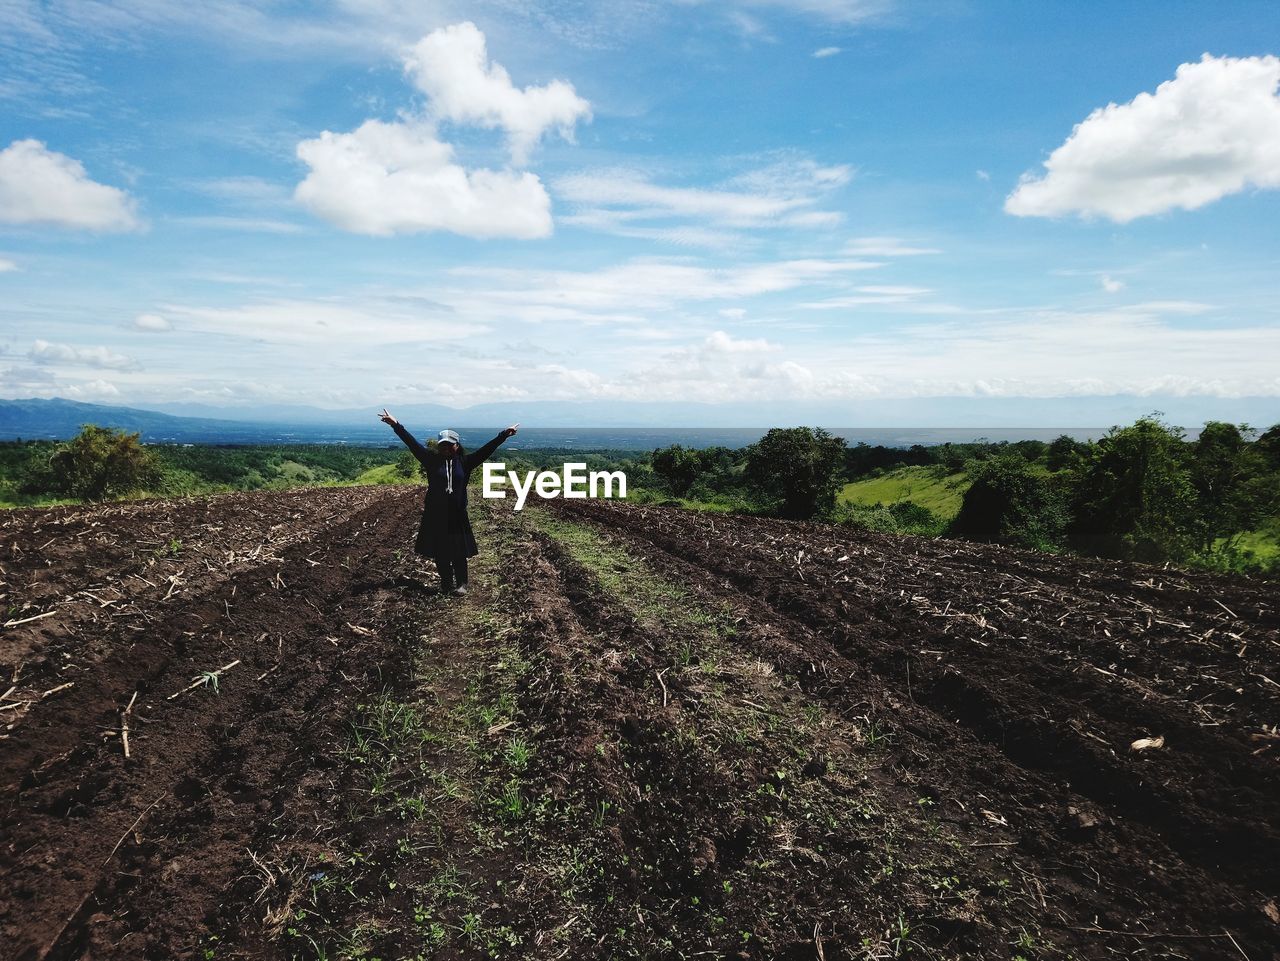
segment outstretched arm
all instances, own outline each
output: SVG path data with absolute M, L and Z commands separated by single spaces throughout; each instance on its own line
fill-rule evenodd
M 502 430 L 494 439 L 475 451 L 464 456 L 464 469 L 469 472 L 482 463 L 497 450 L 500 445 L 509 437 L 515 434 L 519 425 L 516 424 Z
M 403 426 L 398 420 L 384 408 L 379 416 L 382 421 L 390 426 L 414 455 L 419 462 L 425 465 L 429 463 L 434 455 L 431 450 L 418 442 Z

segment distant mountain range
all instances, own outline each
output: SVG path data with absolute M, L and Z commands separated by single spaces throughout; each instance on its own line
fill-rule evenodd
M 615 443 L 630 430 L 638 446 L 661 444 L 667 430 L 691 437 L 701 430 L 717 435 L 706 443 L 729 443 L 723 437 L 758 436 L 761 429 L 775 426 L 822 425 L 869 437 L 892 434 L 901 428 L 905 442 L 941 442 L 915 438 L 925 435 L 958 439 L 981 436 L 999 439 L 1052 436 L 1055 431 L 1095 437 L 1108 426 L 1128 423 L 1155 410 L 1163 410 L 1167 420 L 1194 430 L 1210 419 L 1266 427 L 1280 421 L 1280 398 L 1149 398 L 1125 397 L 1071 398 L 925 398 L 826 403 L 763 404 L 617 403 L 550 401 L 491 403 L 459 409 L 438 405 L 395 405 L 392 412 L 422 439 L 445 426 L 476 435 L 514 423 L 523 423 L 525 444 L 532 447 L 538 437 L 549 446 L 567 446 L 588 439 Z M 392 444 L 395 440 L 377 418 L 377 408 L 331 410 L 299 405 L 264 405 L 227 408 L 190 404 L 169 404 L 159 408 L 108 406 L 58 399 L 0 400 L 0 439 L 69 439 L 87 422 L 140 433 L 147 443 L 319 443 Z

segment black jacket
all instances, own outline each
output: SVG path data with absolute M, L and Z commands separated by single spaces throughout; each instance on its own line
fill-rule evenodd
M 467 482 L 472 471 L 496 451 L 506 437 L 502 433 L 476 451 L 448 459 L 433 449 L 423 446 L 401 424 L 395 423 L 392 428 L 421 464 L 421 471 L 428 483 L 422 520 L 415 543 L 415 552 L 425 557 L 471 557 L 478 553 L 467 512 Z M 452 493 L 448 491 L 450 471 L 452 474 Z

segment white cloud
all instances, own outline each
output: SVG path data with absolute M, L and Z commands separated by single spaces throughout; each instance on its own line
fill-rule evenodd
M 739 7 L 775 10 L 814 18 L 842 25 L 853 25 L 880 18 L 891 12 L 897 4 L 893 0 L 733 0 L 733 4 Z M 675 0 L 681 3 L 698 3 L 702 0 Z
M 701 348 L 704 353 L 715 355 L 749 354 L 773 352 L 782 349 L 777 345 L 762 338 L 754 339 L 736 339 L 724 331 L 718 330 L 707 336 Z
M 891 296 L 914 297 L 932 293 L 930 288 L 896 285 L 878 285 L 876 286 L 861 286 L 857 288 L 860 293 Z
M 913 303 L 920 297 L 933 292 L 928 288 L 894 285 L 858 286 L 854 295 L 829 298 L 819 301 L 801 303 L 797 305 L 800 309 L 815 310 L 846 309 L 855 307 L 893 305 Z
M 1280 328 L 1258 326 L 1230 328 L 1169 325 L 1150 309 L 1095 312 L 1035 311 L 1003 318 L 982 318 L 912 325 L 891 340 L 870 334 L 853 338 L 844 350 L 832 350 L 829 363 L 850 365 L 854 370 L 872 377 L 891 396 L 937 396 L 984 393 L 1000 396 L 1061 396 L 1162 393 L 1210 396 L 1280 395 L 1280 381 L 1268 360 L 1280 353 Z
M 514 164 L 524 165 L 530 152 L 546 131 L 555 128 L 564 138 L 572 140 L 575 124 L 591 118 L 590 106 L 567 81 L 554 80 L 542 86 L 515 87 L 503 66 L 489 61 L 484 34 L 470 21 L 433 31 L 417 43 L 406 56 L 406 68 L 430 102 L 430 110 L 437 118 L 490 128 L 501 128 L 506 132 Z
M 24 225 L 37 224 L 102 231 L 120 231 L 137 229 L 140 225 L 134 200 L 124 191 L 92 181 L 81 163 L 65 155 L 48 149 L 44 143 L 33 139 L 15 141 L 0 153 L 0 223 Z
M 975 173 L 977 178 L 982 181 L 987 182 L 991 181 L 991 176 L 989 172 L 984 169 L 978 169 Z
M 0 258 L 0 273 L 17 272 L 19 268 L 16 262 L 10 259 Z
M 1006 200 L 1005 211 L 1018 216 L 1059 216 L 1075 213 L 1085 217 L 1101 216 L 1119 223 L 1176 209 L 1195 209 L 1249 187 L 1280 188 L 1280 58 L 1273 56 L 1240 58 L 1204 56 L 1200 61 L 1179 65 L 1174 79 L 1159 85 L 1154 94 L 1142 93 L 1129 103 L 1099 108 L 1074 128 L 1070 137 L 1045 160 L 1045 174 L 1038 178 L 1028 173 Z
M 54 343 L 41 339 L 36 339 L 28 356 L 36 363 L 51 365 L 70 366 L 85 366 L 104 369 L 121 370 L 136 370 L 139 366 L 135 360 L 104 346 L 90 347 L 78 347 L 66 344 Z
M 215 215 L 199 215 L 175 218 L 176 222 L 191 226 L 259 233 L 294 234 L 303 232 L 304 228 L 296 223 L 271 219 Z
M 650 183 L 640 175 L 630 171 L 606 171 L 565 177 L 555 182 L 556 193 L 570 202 L 609 208 L 623 208 L 619 219 L 650 219 L 668 217 L 694 217 L 732 226 L 743 227 L 778 221 L 785 215 L 812 202 L 809 198 L 773 196 L 763 194 L 692 188 L 665 187 Z
M 172 325 L 167 319 L 159 315 L 150 313 L 138 314 L 134 319 L 132 326 L 136 329 L 153 332 L 163 332 L 172 330 Z
M 531 173 L 464 168 L 453 160 L 453 147 L 436 139 L 431 128 L 421 123 L 389 123 L 370 119 L 352 133 L 340 134 L 327 131 L 298 145 L 297 154 L 312 170 L 295 192 L 298 200 L 325 219 L 350 232 L 384 236 L 400 233 L 442 230 L 472 237 L 511 237 L 523 239 L 546 237 L 552 233 L 550 200 L 539 178 Z
M 836 211 L 814 209 L 825 194 L 849 182 L 854 172 L 848 165 L 821 165 L 808 158 L 788 156 L 774 163 L 738 176 L 713 187 L 678 187 L 657 184 L 639 170 L 605 169 L 560 177 L 553 185 L 557 195 L 577 207 L 563 222 L 618 235 L 662 240 L 680 245 L 726 248 L 747 242 L 741 231 L 752 228 L 825 229 L 839 224 L 844 216 Z
M 100 379 L 78 384 L 74 384 L 63 387 L 59 390 L 59 394 L 68 398 L 88 401 L 97 400 L 110 400 L 120 396 L 120 391 L 113 383 Z
M 1164 300 L 1166 301 L 1151 301 L 1130 305 L 1122 309 L 1138 313 L 1160 315 L 1164 314 L 1197 315 L 1213 311 L 1217 309 L 1216 305 L 1193 301 Z
M 832 399 L 977 396 L 1038 398 L 1116 395 L 1210 397 L 1280 396 L 1280 380 L 1268 360 L 1280 352 L 1280 329 L 1267 327 L 1195 328 L 1168 324 L 1152 313 L 1031 311 L 1004 317 L 967 317 L 962 320 L 906 324 L 887 337 L 883 332 L 856 333 L 820 347 L 786 349 L 785 356 L 769 358 L 710 351 L 702 344 L 660 354 L 655 360 L 602 378 L 592 396 L 654 401 L 674 395 L 707 402 Z
M 835 46 L 829 46 L 815 50 L 811 55 L 813 58 L 820 59 L 826 58 L 837 55 L 842 52 L 842 48 Z
M 1117 293 L 1125 288 L 1126 285 L 1124 281 L 1112 277 L 1104 273 L 1101 278 L 1101 284 L 1105 292 L 1110 293 Z
M 286 205 L 289 201 L 289 191 L 285 186 L 256 176 L 233 176 L 199 181 L 192 184 L 195 189 L 208 195 L 242 204 L 265 207 Z
M 417 304 L 394 298 L 361 297 L 357 302 L 313 300 L 275 300 L 234 307 L 214 307 L 173 304 L 162 305 L 165 315 L 181 320 L 182 330 L 224 335 L 271 344 L 321 346 L 341 352 L 360 346 L 457 340 L 485 332 L 490 328 L 480 324 L 458 320 L 447 307 Z
M 548 271 L 471 267 L 454 269 L 454 277 L 470 282 L 465 290 L 440 293 L 458 315 L 479 320 L 574 321 L 586 323 L 639 324 L 650 320 L 655 312 L 677 310 L 687 303 L 720 300 L 734 301 L 813 286 L 842 285 L 849 274 L 879 267 L 878 263 L 851 259 L 829 260 L 814 259 L 749 263 L 717 268 L 670 260 L 636 260 L 594 271 Z
M 915 246 L 894 237 L 861 237 L 850 241 L 845 248 L 846 253 L 856 256 L 887 257 L 915 256 L 941 254 L 941 249 Z
M 395 123 L 371 119 L 349 134 L 327 131 L 298 145 L 297 154 L 312 170 L 295 191 L 296 199 L 343 230 L 374 235 L 444 230 L 472 237 L 542 238 L 552 233 L 550 199 L 540 179 L 530 171 L 467 169 L 455 160 L 453 146 L 439 139 L 432 119 L 409 117 Z M 563 81 L 518 90 L 502 66 L 489 62 L 483 34 L 470 22 L 434 31 L 412 49 L 405 66 L 429 98 L 428 111 L 436 118 L 506 130 L 514 161 L 520 165 L 543 134 L 553 127 L 569 138 L 577 120 L 589 117 L 589 106 Z

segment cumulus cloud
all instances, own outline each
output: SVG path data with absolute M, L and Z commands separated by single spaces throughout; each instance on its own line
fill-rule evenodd
M 558 79 L 541 86 L 515 87 L 503 66 L 489 61 L 484 34 L 470 21 L 435 30 L 412 47 L 406 58 L 406 69 L 429 99 L 432 114 L 441 119 L 506 131 L 514 164 L 524 165 L 530 151 L 547 131 L 554 128 L 565 138 L 572 140 L 575 123 L 591 119 L 590 103 L 578 96 L 572 84 Z
M 42 142 L 32 139 L 14 141 L 8 148 L 0 152 L 0 223 L 23 225 L 45 225 L 101 231 L 125 231 L 140 227 L 135 201 L 124 191 L 92 181 L 81 163 L 63 154 L 51 150 Z
M 0 258 L 0 273 L 14 272 L 19 270 L 17 263 L 10 259 Z
M 165 317 L 155 314 L 146 313 L 135 316 L 132 326 L 136 329 L 153 332 L 162 332 L 169 331 L 173 328 L 171 324 Z
M 1110 293 L 1117 293 L 1125 288 L 1126 285 L 1124 281 L 1114 278 L 1109 275 L 1104 274 L 1101 278 L 1101 284 L 1105 292 Z
M 1179 65 L 1174 79 L 1159 85 L 1154 94 L 1143 92 L 1129 103 L 1098 108 L 1073 129 L 1071 136 L 1045 160 L 1043 176 L 1027 174 L 1005 201 L 1005 211 L 1018 216 L 1064 216 L 1105 217 L 1119 224 L 1178 208 L 1192 210 L 1247 188 L 1280 188 L 1280 58 L 1273 56 L 1234 58 L 1204 55 L 1201 61 Z
M 104 346 L 88 347 L 79 347 L 36 339 L 29 353 L 30 358 L 37 363 L 50 365 L 81 366 L 117 370 L 135 370 L 140 368 L 137 362 L 128 356 L 118 353 Z
M 826 58 L 837 55 L 842 52 L 842 48 L 835 46 L 829 46 L 815 50 L 811 55 L 813 58 L 820 59 Z
M 472 237 L 540 238 L 552 234 L 550 199 L 538 176 L 528 172 L 467 170 L 455 161 L 453 147 L 436 139 L 428 125 L 368 120 L 352 133 L 339 134 L 326 131 L 318 138 L 300 143 L 296 153 L 312 170 L 296 191 L 297 199 L 325 219 L 350 232 L 386 236 L 399 233 L 444 230 Z
M 467 169 L 456 160 L 453 147 L 437 137 L 436 119 L 505 129 L 515 163 L 523 164 L 531 147 L 553 126 L 568 138 L 578 120 L 590 117 L 589 106 L 563 81 L 518 90 L 503 67 L 488 60 L 483 34 L 470 22 L 436 30 L 413 47 L 405 67 L 428 97 L 428 115 L 389 123 L 371 118 L 350 134 L 327 131 L 298 145 L 297 154 L 311 169 L 295 192 L 296 199 L 327 220 L 348 231 L 379 236 L 426 231 L 447 231 L 471 237 L 541 238 L 552 234 L 551 201 L 540 179 L 530 171 Z
M 738 339 L 721 330 L 717 330 L 708 336 L 702 346 L 702 352 L 709 354 L 723 355 L 730 354 L 750 354 L 772 352 L 781 348 L 763 338 L 749 339 Z
M 112 383 L 102 379 L 66 386 L 59 392 L 71 399 L 91 400 L 112 399 L 120 396 L 120 390 Z

